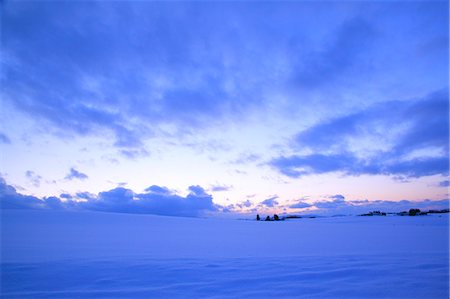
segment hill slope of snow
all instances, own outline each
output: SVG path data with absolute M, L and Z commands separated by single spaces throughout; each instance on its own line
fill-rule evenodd
M 257 296 L 326 298 L 449 298 L 448 214 L 418 217 L 343 217 L 304 219 L 279 222 L 263 222 L 234 220 L 183 218 L 146 215 L 81 212 L 35 211 L 4 210 L 2 214 L 2 298 L 82 298 L 103 297 L 107 298 L 190 297 L 250 297 Z

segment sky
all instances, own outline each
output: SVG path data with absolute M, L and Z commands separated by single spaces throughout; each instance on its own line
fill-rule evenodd
M 348 213 L 374 209 L 397 210 L 412 207 L 448 207 L 449 167 L 449 96 L 448 92 L 449 10 L 447 1 L 285 1 L 192 1 L 100 1 L 3 1 L 1 20 L 0 198 L 4 208 L 56 208 L 189 216 L 210 214 L 281 213 Z

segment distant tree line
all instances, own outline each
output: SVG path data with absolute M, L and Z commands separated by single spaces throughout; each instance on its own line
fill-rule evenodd
M 419 209 L 415 209 L 413 208 L 408 211 L 404 211 L 397 213 L 389 213 L 377 211 L 373 211 L 371 212 L 359 215 L 360 216 L 385 216 L 388 214 L 402 216 L 414 216 L 432 214 L 449 213 L 449 209 L 437 210 L 430 210 L 426 212 Z
M 269 216 L 266 217 L 264 221 L 277 221 L 284 220 L 284 218 L 280 219 L 280 217 L 276 214 L 274 214 L 272 218 Z M 256 220 L 258 221 L 262 220 L 261 219 L 259 214 L 256 215 Z

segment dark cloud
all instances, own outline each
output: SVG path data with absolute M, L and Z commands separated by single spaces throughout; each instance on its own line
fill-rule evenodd
M 251 201 L 249 200 L 247 200 L 243 202 L 242 205 L 246 207 L 249 207 L 253 205 Z
M 43 199 L 44 204 L 47 209 L 51 209 L 55 210 L 66 209 L 66 205 L 67 205 L 73 202 L 69 201 L 66 203 L 62 201 L 61 200 L 60 198 L 51 196 L 52 197 L 47 197 Z
M 222 185 L 214 185 L 210 187 L 211 191 L 216 192 L 228 191 L 232 189 L 233 188 L 232 186 Z
M 167 188 L 154 185 L 149 187 L 144 193 L 136 193 L 129 189 L 123 188 L 117 188 L 94 195 L 87 192 L 83 192 L 72 195 L 65 193 L 57 197 L 45 197 L 41 199 L 34 196 L 29 196 L 18 193 L 15 188 L 7 184 L 4 179 L 0 177 L 0 208 L 5 209 L 59 209 L 75 211 L 81 211 L 85 210 L 122 213 L 149 214 L 196 217 L 205 215 L 209 212 L 239 212 L 235 209 L 251 208 L 252 204 L 249 200 L 236 205 L 221 206 L 213 203 L 212 196 L 206 193 L 201 186 L 189 186 L 190 193 L 184 197 L 172 192 Z M 315 214 L 335 215 L 340 214 L 359 214 L 375 210 L 379 210 L 387 212 L 397 212 L 414 208 L 425 210 L 432 209 L 444 209 L 449 207 L 449 200 L 430 200 L 414 201 L 404 200 L 400 201 L 362 200 L 354 200 L 350 201 L 344 200 L 342 195 L 331 196 L 332 200 L 320 200 L 309 204 L 300 200 L 296 203 L 286 207 L 282 206 L 275 200 L 279 197 L 274 196 L 263 201 L 260 205 L 271 208 L 277 206 L 283 208 L 299 209 L 312 207 L 316 208 Z M 257 212 L 257 208 L 251 211 Z
M 196 217 L 205 215 L 205 213 L 218 211 L 220 207 L 214 204 L 211 196 L 200 186 L 189 186 L 190 193 L 185 197 L 181 196 L 169 191 L 167 188 L 154 185 L 146 189 L 145 193 L 138 194 L 129 189 L 119 187 L 108 191 L 100 192 L 97 196 L 86 192 L 82 192 L 75 195 L 65 194 L 61 194 L 60 198 L 56 197 L 47 197 L 42 199 L 32 196 L 26 196 L 19 193 L 14 188 L 6 183 L 3 178 L 0 178 L 0 198 L 1 208 L 6 209 L 52 209 L 85 210 L 124 213 L 149 214 Z M 76 202 L 75 198 L 82 200 Z
M 120 187 L 113 189 L 108 191 L 100 192 L 95 199 L 84 202 L 80 202 L 80 206 L 85 209 L 90 210 L 111 212 L 128 213 L 139 213 L 140 211 L 134 203 L 134 194 L 131 190 Z M 143 210 L 142 213 L 146 213 Z
M 275 196 L 272 197 L 264 200 L 264 201 L 261 202 L 261 205 L 263 205 L 267 207 L 273 207 L 279 204 L 279 203 L 275 200 L 279 197 L 275 195 Z
M 315 51 L 311 53 L 307 54 L 308 59 L 301 58 L 294 69 L 293 77 L 293 81 L 298 85 L 309 89 L 319 87 L 322 85 L 332 83 L 336 80 L 348 77 L 348 71 L 361 71 L 364 67 L 368 70 L 369 66 L 363 62 L 364 54 L 370 51 L 376 37 L 376 32 L 372 25 L 366 20 L 356 17 L 342 23 L 334 33 L 330 43 L 324 50 Z
M 315 173 L 342 172 L 349 175 L 374 174 L 394 175 L 398 177 L 419 177 L 438 174 L 448 175 L 448 161 L 449 139 L 448 94 L 446 90 L 433 93 L 422 99 L 411 101 L 397 101 L 380 104 L 350 115 L 329 120 L 311 127 L 295 136 L 294 143 L 294 149 L 307 148 L 317 153 L 306 155 L 294 155 L 277 157 L 269 163 L 283 174 L 292 177 L 298 177 Z M 384 151 L 379 150 L 371 156 L 364 158 L 358 157 L 358 153 L 350 152 L 352 140 L 368 137 L 382 140 L 383 136 L 396 129 L 400 132 L 395 138 L 390 150 Z M 443 152 L 439 155 L 430 156 L 425 152 L 431 148 Z M 328 153 L 331 148 L 335 153 Z
M 83 180 L 88 178 L 89 177 L 85 174 L 73 168 L 71 168 L 69 173 L 70 174 L 66 175 L 65 179 L 69 180 L 78 179 Z
M 442 187 L 448 187 L 450 186 L 450 182 L 449 180 L 446 180 L 439 182 L 439 186 Z
M 449 122 L 448 113 L 448 94 L 447 89 L 432 93 L 421 99 L 406 101 L 394 101 L 377 104 L 359 112 L 325 121 L 313 126 L 306 130 L 301 132 L 295 137 L 295 141 L 298 146 L 312 148 L 316 150 L 323 150 L 332 147 L 343 147 L 347 145 L 350 138 L 363 137 L 370 134 L 375 137 L 381 137 L 393 129 L 405 127 L 404 131 L 397 141 L 393 149 L 398 154 L 409 152 L 413 149 L 434 146 L 448 149 L 448 126 Z
M 140 205 L 156 214 L 166 215 L 187 216 L 201 216 L 203 213 L 216 211 L 217 209 L 212 200 L 212 196 L 206 193 L 204 189 L 199 186 L 189 186 L 190 193 L 185 198 L 172 193 L 153 193 L 141 194 L 137 196 L 140 200 Z
M 164 215 L 181 216 L 191 216 L 195 217 L 200 216 L 206 212 L 216 211 L 216 208 L 212 200 L 212 196 L 206 193 L 204 189 L 199 186 L 193 186 L 189 187 L 190 193 L 185 197 L 180 196 L 171 192 L 167 188 L 154 185 L 146 189 L 147 193 L 137 194 L 128 189 L 122 188 L 118 188 L 105 192 L 100 192 L 96 200 L 91 200 L 84 204 L 85 208 L 92 210 L 97 210 L 115 212 Z
M 2 85 L 2 99 L 10 103 L 18 110 L 26 113 L 50 132 L 60 135 L 78 135 L 95 134 L 112 138 L 112 144 L 121 149 L 143 148 L 145 139 L 162 132 L 168 124 L 174 134 L 189 134 L 203 128 L 247 118 L 251 109 L 267 109 L 267 90 L 283 92 L 284 86 L 300 86 L 304 89 L 315 89 L 331 82 L 336 90 L 344 80 L 353 86 L 374 74 L 384 78 L 389 64 L 385 63 L 386 56 L 400 57 L 408 62 L 399 69 L 413 67 L 417 74 L 413 79 L 422 78 L 423 74 L 430 74 L 434 78 L 446 69 L 448 57 L 447 28 L 441 25 L 448 22 L 445 3 L 409 3 L 405 6 L 357 5 L 348 10 L 344 4 L 335 5 L 338 10 L 308 2 L 259 3 L 223 2 L 205 5 L 192 2 L 171 2 L 125 1 L 88 3 L 80 2 L 36 3 L 32 1 L 7 1 L 2 8 L 2 49 L 5 54 L 2 61 L 5 75 Z M 436 49 L 436 40 L 440 41 L 440 51 L 429 51 L 420 56 L 410 49 L 421 45 Z M 397 41 L 398 36 L 405 36 L 395 51 L 384 46 Z M 398 18 L 415 19 L 414 26 L 407 26 L 407 22 L 399 23 Z M 288 107 L 300 107 L 297 93 Z M 402 84 L 417 85 L 414 80 L 400 78 Z M 396 10 L 395 18 L 388 13 Z M 392 30 L 399 35 L 389 35 Z M 410 61 L 419 61 L 411 66 Z
M 205 190 L 201 186 L 197 185 L 193 185 L 188 188 L 191 193 L 192 194 L 198 196 L 205 196 L 209 197 L 210 195 L 207 194 Z
M 4 179 L 0 177 L 0 203 L 2 209 L 37 209 L 42 208 L 46 205 L 43 201 L 33 196 L 29 196 L 23 195 L 17 192 L 15 188 L 7 184 Z
M 228 14 L 232 11 L 186 4 L 128 3 L 92 4 L 91 5 L 59 3 L 55 6 L 44 4 L 38 6 L 31 3 L 7 3 L 4 8 L 4 48 L 12 60 L 5 60 L 4 65 L 8 75 L 3 85 L 5 100 L 9 100 L 16 108 L 27 113 L 59 133 L 82 135 L 109 132 L 114 136 L 114 145 L 120 148 L 130 149 L 143 147 L 142 139 L 150 137 L 163 126 L 167 124 L 174 125 L 177 132 L 189 132 L 224 120 L 224 116 L 243 117 L 247 107 L 259 102 L 261 98 L 246 90 L 235 70 L 242 70 L 242 76 L 247 76 L 249 64 L 253 65 L 254 61 L 244 62 L 236 59 L 241 33 L 238 28 L 229 28 L 215 18 L 229 20 L 223 13 Z M 224 66 L 224 57 L 229 58 L 231 65 Z M 254 51 L 242 46 L 239 51 Z M 174 8 L 179 12 L 175 16 L 171 13 Z M 230 82 L 234 90 L 225 88 Z M 124 22 L 128 24 L 126 29 L 119 24 Z M 135 152 L 124 152 L 134 156 Z M 193 12 L 199 18 L 192 18 Z
M 42 178 L 41 176 L 32 171 L 28 170 L 25 174 L 27 178 L 35 187 L 39 187 L 41 182 Z
M 0 132 L 0 143 L 6 144 L 10 144 L 11 142 L 10 138 L 5 134 Z
M 149 187 L 144 190 L 149 193 L 160 194 L 171 194 L 171 192 L 168 188 L 155 185 L 153 185 Z
M 255 154 L 243 153 L 235 160 L 231 161 L 231 163 L 236 164 L 246 164 L 250 163 L 255 162 L 261 159 L 261 157 L 260 156 Z
M 95 194 L 94 194 L 87 192 L 77 192 L 74 197 L 78 198 L 76 199 L 91 200 L 95 200 L 96 198 Z
M 286 157 L 282 156 L 274 159 L 269 163 L 283 174 L 295 178 L 314 173 L 323 173 L 337 171 L 341 171 L 348 172 L 352 170 L 357 161 L 356 158 L 351 155 L 330 155 L 315 154 L 311 155 L 306 155 L 302 156 L 294 155 Z
M 150 154 L 147 150 L 143 149 L 123 149 L 118 152 L 121 154 L 121 155 L 129 159 L 134 159 L 142 157 L 146 157 L 150 155 Z
M 338 194 L 336 195 L 334 195 L 330 196 L 330 198 L 336 201 L 344 201 L 345 199 L 346 198 L 342 195 Z
M 241 209 L 248 208 L 252 206 L 253 204 L 250 200 L 246 200 L 246 201 L 236 204 L 237 207 Z
M 61 193 L 59 197 L 63 199 L 67 199 L 69 200 L 73 199 L 73 196 L 71 194 L 65 193 Z
M 346 153 L 347 154 L 326 155 L 316 154 L 312 155 L 283 157 L 277 158 L 271 161 L 271 165 L 285 175 L 295 178 L 311 174 L 319 174 L 333 172 L 342 172 L 348 175 L 378 174 L 387 175 L 401 175 L 407 177 L 420 177 L 439 174 L 447 175 L 448 171 L 448 157 L 417 158 L 409 161 L 394 160 L 395 158 L 388 154 L 384 155 L 379 155 L 375 158 L 364 160 L 360 160 L 352 154 Z
M 372 201 L 366 200 L 360 200 L 346 201 L 342 200 L 322 201 L 317 201 L 311 205 L 319 209 L 313 212 L 317 214 L 336 215 L 355 215 L 377 210 L 385 212 L 395 212 L 406 211 L 412 208 L 418 208 L 425 211 L 432 209 L 442 209 L 449 208 L 449 201 L 445 199 L 443 200 L 429 200 L 411 201 L 407 200 L 395 201 L 386 201 L 376 200 Z
M 317 207 L 317 208 L 326 210 L 327 212 L 339 210 L 340 208 L 344 207 L 349 208 L 347 207 L 352 205 L 351 204 L 341 199 L 333 199 L 335 200 L 327 201 L 318 201 L 313 204 L 313 206 Z
M 311 207 L 312 205 L 302 201 L 298 201 L 298 202 L 289 206 L 289 208 L 294 209 L 301 209 Z

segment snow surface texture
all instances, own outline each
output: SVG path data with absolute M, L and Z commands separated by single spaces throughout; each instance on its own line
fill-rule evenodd
M 449 221 L 448 214 L 413 217 L 340 217 L 304 219 L 274 222 L 166 217 L 162 216 L 87 212 L 37 211 L 4 210 L 2 214 L 2 287 L 1 292 L 2 298 L 191 298 L 195 297 L 246 298 L 258 296 L 284 298 L 449 298 Z

